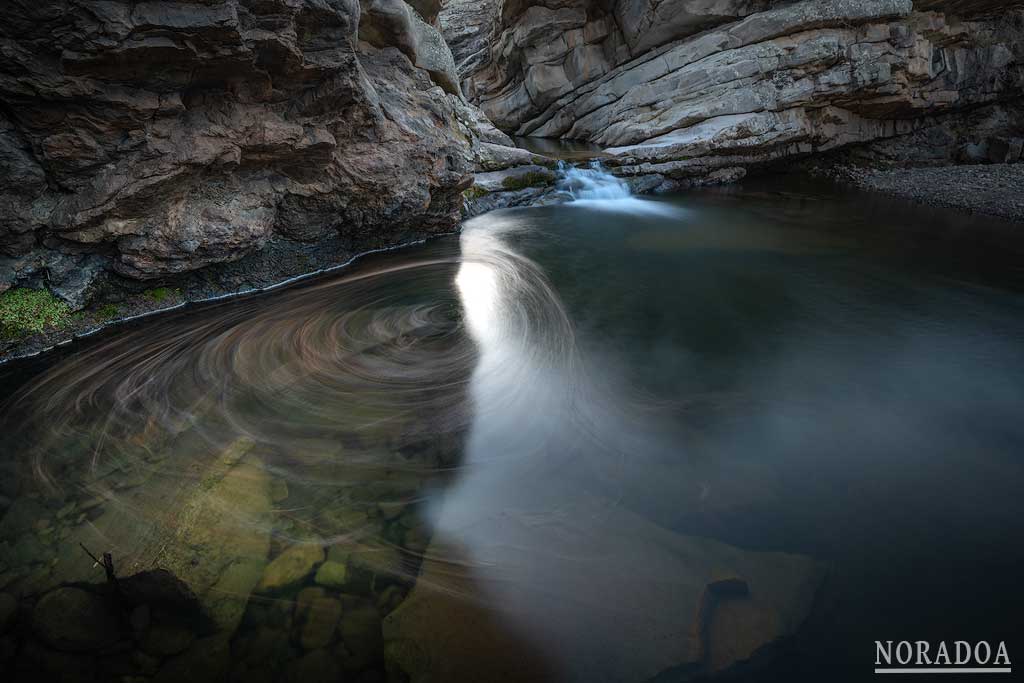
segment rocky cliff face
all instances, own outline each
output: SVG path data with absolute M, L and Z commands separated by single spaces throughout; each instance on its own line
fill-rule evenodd
M 586 140 L 609 148 L 619 172 L 660 188 L 739 177 L 749 167 L 862 142 L 888 140 L 882 153 L 899 157 L 938 145 L 937 159 L 986 154 L 987 139 L 1020 134 L 1024 54 L 1024 10 L 1017 3 L 985 0 L 340 0 L 152 0 L 124 4 L 99 0 L 15 0 L 0 31 L 0 292 L 12 286 L 47 287 L 74 306 L 160 283 L 191 283 L 191 294 L 236 291 L 343 260 L 354 252 L 454 229 L 472 170 L 490 171 L 544 161 L 509 147 L 509 139 L 463 99 L 464 95 L 507 133 Z M 991 149 L 1018 150 L 1020 146 L 999 138 Z
M 451 54 L 435 27 L 438 0 L 220 0 L 117 2 L 94 0 L 16 0 L 7 10 L 0 32 L 0 204 L 0 292 L 14 285 L 46 286 L 78 307 L 95 293 L 181 280 L 197 269 L 213 291 L 244 288 L 345 258 L 352 252 L 455 228 L 480 123 L 460 98 Z
M 899 137 L 936 125 L 954 133 L 943 155 L 954 156 L 970 143 L 968 126 L 951 123 L 949 117 L 977 116 L 978 107 L 987 107 L 988 132 L 1020 134 L 1022 93 L 1024 89 L 1024 13 L 1019 2 L 936 0 L 915 3 L 910 0 L 806 0 L 802 2 L 770 2 L 762 0 L 608 0 L 546 0 L 536 3 L 507 0 L 498 4 L 492 16 L 494 38 L 486 55 L 464 59 L 463 88 L 501 129 L 523 135 L 585 140 L 605 146 L 624 175 L 658 174 L 678 182 L 739 177 L 752 166 L 849 145 Z M 443 29 L 450 34 L 458 14 L 441 14 Z

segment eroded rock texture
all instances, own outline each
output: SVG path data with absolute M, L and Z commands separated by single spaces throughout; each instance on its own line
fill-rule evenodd
M 598 143 L 617 155 L 622 174 L 633 175 L 661 174 L 673 178 L 739 177 L 751 166 L 848 145 L 908 135 L 932 125 L 965 131 L 942 117 L 959 117 L 987 106 L 987 119 L 1002 121 L 1001 133 L 1019 134 L 1022 91 L 1024 87 L 1024 11 L 1018 2 L 939 0 L 914 3 L 910 0 L 806 0 L 798 3 L 755 0 L 545 0 L 538 2 L 503 0 L 492 15 L 497 27 L 487 56 L 460 63 L 475 67 L 463 73 L 463 88 L 499 128 L 522 135 L 578 139 Z M 441 16 L 444 30 L 451 35 L 457 14 L 454 2 Z M 976 139 L 954 139 L 945 156 Z
M 227 262 L 259 260 L 251 269 L 237 268 L 232 287 L 301 270 L 303 261 L 283 263 L 275 256 L 294 246 L 308 257 L 322 244 L 326 262 L 359 250 L 454 229 L 475 141 L 473 111 L 459 100 L 452 57 L 433 22 L 441 3 L 422 0 L 413 3 L 427 18 L 399 0 L 221 0 L 114 2 L 95 0 L 14 0 L 0 29 L 0 206 L 0 291 L 14 285 L 45 285 L 78 306 L 106 279 L 116 288 L 138 281 L 172 281 L 181 274 Z

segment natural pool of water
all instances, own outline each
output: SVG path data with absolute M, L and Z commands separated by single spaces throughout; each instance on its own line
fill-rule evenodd
M 489 681 L 864 680 L 872 675 L 876 640 L 1006 640 L 1012 652 L 1024 600 L 1018 581 L 1024 526 L 1024 294 L 1020 239 L 1009 224 L 781 178 L 651 200 L 631 198 L 497 212 L 468 221 L 461 235 L 366 259 L 334 275 L 273 293 L 205 306 L 121 328 L 53 355 L 0 368 L 5 395 L 1 590 L 21 602 L 5 644 L 20 678 L 77 671 L 88 681 L 127 675 L 272 680 L 485 680 Z M 200 619 L 149 602 L 112 609 L 84 600 L 82 612 L 108 626 L 76 634 L 51 621 L 83 596 L 36 599 L 61 583 L 105 580 L 83 548 L 112 554 L 119 576 L 161 566 L 188 582 L 204 609 Z

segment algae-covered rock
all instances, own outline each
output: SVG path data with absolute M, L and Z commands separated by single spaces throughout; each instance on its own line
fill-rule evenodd
M 269 591 L 280 590 L 297 584 L 309 575 L 317 565 L 324 561 L 325 555 L 322 546 L 310 544 L 301 544 L 290 547 L 273 560 L 265 569 L 258 586 L 261 591 Z
M 322 529 L 325 533 L 336 534 L 341 534 L 366 531 L 369 521 L 365 510 L 343 505 L 333 505 L 321 511 L 318 517 Z
M 289 495 L 289 488 L 287 483 L 284 479 L 274 478 L 271 482 L 271 499 L 275 504 L 280 503 L 287 499 Z
M 321 565 L 315 576 L 316 583 L 330 588 L 340 589 L 345 586 L 348 578 L 347 566 L 341 563 L 329 561 Z
M 77 526 L 65 542 L 68 547 L 109 548 L 113 542 L 121 550 L 114 554 L 115 570 L 120 577 L 129 577 L 124 587 L 132 602 L 140 604 L 156 600 L 182 604 L 196 601 L 222 631 L 233 632 L 242 617 L 249 596 L 262 575 L 270 547 L 270 480 L 249 438 L 239 438 L 214 451 L 199 433 L 186 433 L 175 446 L 176 456 L 154 466 L 145 485 L 116 495 L 94 509 L 99 513 L 92 522 Z M 50 578 L 53 582 L 91 580 L 103 577 L 84 552 L 60 553 Z
M 263 575 L 265 564 L 261 559 L 249 559 L 243 558 L 230 564 L 222 573 L 217 581 L 206 594 L 204 601 L 204 609 L 222 631 L 233 632 L 241 620 L 245 612 L 247 602 L 246 598 L 254 589 Z

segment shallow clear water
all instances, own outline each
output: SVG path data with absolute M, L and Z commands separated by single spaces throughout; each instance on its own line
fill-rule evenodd
M 514 143 L 519 147 L 549 157 L 562 160 L 583 162 L 588 160 L 607 156 L 603 147 L 582 141 L 534 137 L 528 136 L 518 136 L 513 138 Z
M 432 675 L 434 680 L 862 680 L 872 674 L 875 640 L 1007 640 L 1012 650 L 1024 599 L 1017 577 L 1023 556 L 1024 304 L 1019 239 L 1009 225 L 783 178 L 653 200 L 626 197 L 488 214 L 468 222 L 460 235 L 365 260 L 333 276 L 282 291 L 150 320 L 41 360 L 0 369 L 11 400 L 4 410 L 4 590 L 27 600 L 61 582 L 104 580 L 82 548 L 111 552 L 122 575 L 161 565 L 188 581 L 213 619 L 203 624 L 173 622 L 187 648 L 148 646 L 159 667 L 175 667 L 212 642 L 234 680 L 375 680 Z M 23 619 L 14 628 L 19 644 L 37 639 Z M 31 653 L 18 656 L 24 673 L 34 665 Z

